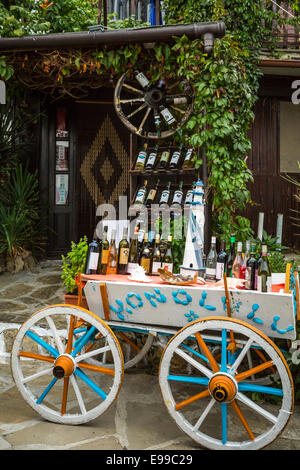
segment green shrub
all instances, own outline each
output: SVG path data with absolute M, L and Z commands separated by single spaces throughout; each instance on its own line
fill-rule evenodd
M 75 279 L 78 274 L 83 272 L 85 265 L 88 247 L 87 236 L 82 237 L 77 245 L 75 242 L 71 242 L 71 249 L 66 256 L 62 255 L 63 266 L 62 269 L 62 276 L 63 284 L 66 288 L 68 293 L 73 293 L 77 289 L 77 285 Z

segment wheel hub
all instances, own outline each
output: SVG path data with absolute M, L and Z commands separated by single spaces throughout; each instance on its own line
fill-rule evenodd
M 75 367 L 75 365 L 73 357 L 67 354 L 61 354 L 56 360 L 54 364 L 53 371 L 53 376 L 58 379 L 62 379 L 62 378 L 71 376 L 73 374 Z
M 215 400 L 221 403 L 224 402 L 229 402 L 233 401 L 237 393 L 237 386 L 235 381 L 231 375 L 224 373 L 218 373 L 213 375 L 209 382 L 208 388 L 211 395 Z
M 165 94 L 164 91 L 158 88 L 151 88 L 145 95 L 145 100 L 148 105 L 152 107 L 158 107 L 162 104 L 163 104 L 165 98 Z

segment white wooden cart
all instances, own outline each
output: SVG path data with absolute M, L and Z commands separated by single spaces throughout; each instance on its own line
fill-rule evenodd
M 118 281 L 96 276 L 82 278 L 85 283 L 84 291 L 89 309 L 63 304 L 46 307 L 35 313 L 20 327 L 13 346 L 11 359 L 13 376 L 19 390 L 26 402 L 44 418 L 57 423 L 70 424 L 85 423 L 103 414 L 115 400 L 122 385 L 124 370 L 138 363 L 149 350 L 153 342 L 163 347 L 159 370 L 159 385 L 167 410 L 180 428 L 197 443 L 211 449 L 259 449 L 269 444 L 282 432 L 291 417 L 294 402 L 293 381 L 282 347 L 296 338 L 296 292 L 294 287 L 290 293 L 261 293 L 254 291 L 218 289 L 205 286 L 175 286 L 156 281 L 149 283 L 132 282 L 122 275 Z

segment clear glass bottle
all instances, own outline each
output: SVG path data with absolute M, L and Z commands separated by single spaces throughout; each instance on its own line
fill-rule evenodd
M 116 230 L 112 230 L 111 239 L 109 247 L 108 259 L 107 274 L 116 274 L 117 272 L 117 265 L 118 255 L 115 241 L 116 235 Z
M 168 165 L 170 154 L 170 148 L 166 150 L 165 150 L 162 152 L 158 166 L 158 169 L 166 169 Z
M 177 169 L 179 165 L 181 159 L 181 155 L 183 144 L 180 144 L 179 149 L 173 152 L 172 156 L 170 161 L 169 168 L 173 170 L 173 169 Z
M 241 269 L 243 265 L 242 243 L 243 242 L 238 242 L 237 245 L 237 253 L 234 260 L 232 268 L 232 277 L 236 278 L 240 278 L 241 273 Z
M 162 261 L 162 268 L 167 270 L 172 273 L 173 271 L 174 260 L 173 256 L 172 243 L 172 236 L 170 235 L 169 234 L 168 238 L 166 250 L 163 256 Z
M 154 203 L 158 188 L 160 180 L 157 180 L 155 187 L 151 188 L 147 196 L 146 202 L 146 206 L 149 207 L 151 207 L 151 203 L 152 205 Z
M 216 270 L 217 262 L 216 241 L 216 237 L 212 235 L 211 240 L 211 245 L 209 253 L 206 260 L 205 279 L 206 280 L 212 282 L 212 281 L 216 281 Z
M 173 196 L 172 205 L 174 204 L 177 205 L 181 205 L 182 200 L 183 196 L 183 192 L 182 189 L 183 185 L 183 181 L 182 180 L 179 184 L 178 189 L 176 189 Z
M 247 262 L 250 257 L 250 240 L 246 240 L 246 244 L 244 257 L 243 258 L 243 263 L 240 272 L 240 277 L 241 279 L 245 279 L 246 274 L 246 270 Z
M 147 190 L 147 180 L 145 180 L 143 186 L 138 189 L 137 194 L 134 202 L 134 206 L 139 206 L 144 204 L 146 198 Z
M 170 193 L 171 182 L 169 181 L 165 190 L 163 190 L 160 198 L 159 205 L 160 206 L 165 206 L 167 205 L 169 201 Z
M 138 154 L 137 159 L 135 163 L 134 170 L 142 171 L 144 168 L 146 160 L 147 154 L 147 148 L 148 144 L 146 143 L 145 143 L 143 148 Z
M 193 148 L 189 148 L 187 151 L 183 162 L 182 169 L 185 169 L 193 167 Z

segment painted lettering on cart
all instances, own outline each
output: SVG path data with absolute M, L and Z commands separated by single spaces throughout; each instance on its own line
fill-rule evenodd
M 272 330 L 276 331 L 280 334 L 284 334 L 288 332 L 288 331 L 292 331 L 294 329 L 292 325 L 291 325 L 286 329 L 279 329 L 277 326 L 278 321 L 280 320 L 280 316 L 278 315 L 273 317 L 273 321 L 271 325 Z
M 199 302 L 200 307 L 204 307 L 206 309 L 211 311 L 215 311 L 216 309 L 216 307 L 210 305 L 206 305 L 207 292 L 205 291 L 203 291 L 200 299 Z
M 252 310 L 247 316 L 248 319 L 253 321 L 254 322 L 258 324 L 262 324 L 264 323 L 261 319 L 256 316 L 256 312 L 259 308 L 259 305 L 257 304 L 253 304 L 252 306 Z

